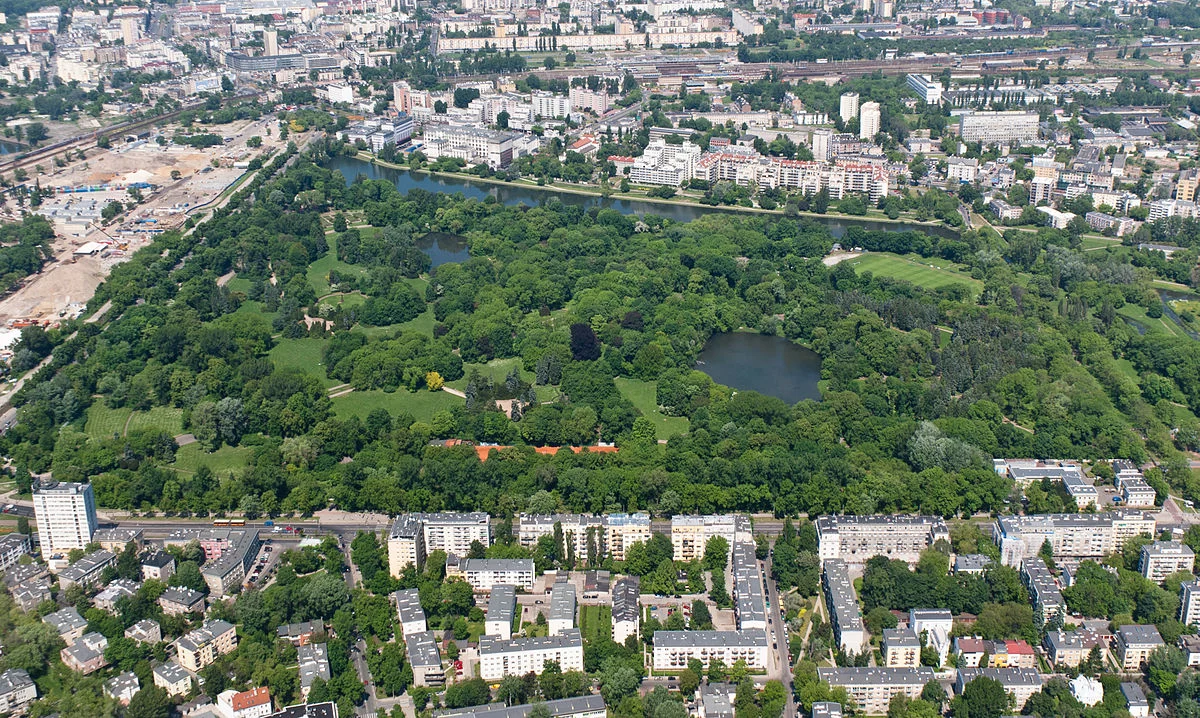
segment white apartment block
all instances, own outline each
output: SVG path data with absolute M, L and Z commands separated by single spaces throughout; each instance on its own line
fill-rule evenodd
M 699 146 L 688 142 L 681 145 L 671 145 L 666 143 L 665 139 L 659 138 L 650 142 L 642 156 L 637 158 L 630 170 L 629 178 L 632 183 L 648 185 L 662 185 L 678 187 L 692 178 L 693 168 L 700 159 L 702 152 Z
M 1117 654 L 1120 667 L 1127 671 L 1139 670 L 1148 659 L 1151 653 L 1165 645 L 1156 627 L 1152 625 L 1125 625 L 1118 628 L 1116 632 L 1116 640 Z
M 37 688 L 27 671 L 20 669 L 9 669 L 0 674 L 0 712 L 13 712 L 37 698 Z
M 978 175 L 979 165 L 978 160 L 973 158 L 951 157 L 946 158 L 947 167 L 946 171 L 947 179 L 962 183 L 970 183 L 975 181 Z
M 1056 514 L 1002 517 L 993 525 L 993 538 L 1000 549 L 1002 564 L 1019 568 L 1023 560 L 1035 556 L 1046 541 L 1050 542 L 1055 558 L 1100 558 L 1120 550 L 1127 539 L 1141 535 L 1154 535 L 1156 524 L 1153 514 L 1127 509 L 1097 514 Z
M 568 630 L 575 628 L 575 619 L 577 607 L 577 597 L 574 585 L 564 582 L 556 582 L 551 590 L 550 611 L 548 618 L 548 632 L 551 636 L 563 634 Z
M 459 158 L 472 165 L 487 164 L 494 169 L 509 167 L 514 158 L 514 145 L 520 136 L 514 133 L 488 130 L 462 126 L 436 125 L 427 125 L 424 132 L 424 145 L 421 150 L 430 158 L 435 160 L 444 157 Z
M 887 713 L 890 701 L 895 695 L 902 694 L 915 699 L 919 696 L 926 683 L 934 679 L 934 672 L 930 667 L 902 668 L 871 667 L 867 668 L 843 667 L 818 668 L 818 679 L 834 687 L 843 687 L 863 712 L 869 715 L 883 715 Z
M 583 647 L 581 634 L 578 629 L 571 629 L 560 635 L 531 638 L 522 638 L 506 640 L 487 636 L 481 637 L 479 642 L 480 676 L 485 681 L 496 682 L 507 676 L 523 676 L 531 672 L 537 675 L 542 673 L 547 661 L 557 662 L 563 672 L 583 670 Z
M 28 534 L 11 533 L 0 537 L 0 572 L 18 563 L 21 556 L 32 553 L 31 538 Z
M 610 104 L 609 96 L 605 90 L 593 91 L 583 87 L 571 87 L 569 94 L 570 106 L 577 111 L 584 110 L 590 110 L 599 115 L 603 115 L 608 111 Z
M 942 100 L 943 88 L 940 81 L 927 74 L 908 74 L 906 80 L 907 85 L 928 105 L 940 104 Z
M 953 629 L 953 617 L 950 611 L 946 609 L 924 609 L 912 608 L 909 613 L 909 629 L 918 636 L 925 635 L 926 645 L 938 651 L 940 665 L 945 665 L 947 660 L 951 643 L 951 633 Z
M 1200 579 L 1181 584 L 1180 598 L 1181 602 L 1179 620 L 1187 626 L 1200 626 Z
M 820 516 L 815 523 L 818 535 L 818 552 L 821 560 L 840 559 L 851 565 L 862 565 L 869 559 L 878 555 L 915 564 L 923 551 L 939 540 L 950 541 L 949 530 L 943 518 L 935 516 L 877 516 Z
M 878 102 L 866 102 L 861 105 L 860 110 L 860 124 L 859 135 L 860 139 L 871 140 L 881 131 L 881 108 Z
M 419 569 L 423 565 L 426 554 L 423 527 L 416 515 L 401 515 L 396 518 L 389 532 L 387 543 L 390 573 L 393 578 L 399 578 L 405 568 L 411 566 Z
M 506 585 L 498 585 L 493 588 L 489 597 L 486 609 L 484 635 L 490 636 L 506 640 L 511 639 L 513 624 L 516 613 L 516 595 L 514 587 Z
M 533 92 L 532 97 L 532 104 L 535 117 L 550 118 L 566 118 L 571 114 L 572 108 L 571 100 L 567 97 L 546 92 Z
M 533 559 L 462 559 L 461 564 L 461 573 L 476 592 L 490 592 L 495 586 L 506 585 L 521 588 L 528 592 L 533 590 L 535 574 Z
M 521 514 L 519 518 L 518 531 L 518 542 L 521 547 L 532 549 L 542 536 L 553 536 L 557 527 L 561 530 L 562 540 L 559 548 L 561 555 L 573 557 L 577 562 L 591 562 L 593 555 L 597 562 L 605 556 L 605 517 L 572 514 L 538 515 Z
M 1194 573 L 1195 565 L 1195 554 L 1191 548 L 1178 541 L 1157 541 L 1152 544 L 1143 546 L 1140 555 L 1139 569 L 1144 577 L 1159 584 L 1172 574 L 1180 572 Z
M 706 546 L 709 539 L 719 536 L 726 540 L 728 548 L 732 549 L 736 542 L 754 542 L 749 518 L 743 515 L 728 514 L 730 515 L 674 516 L 671 521 L 671 538 L 673 549 L 673 557 L 674 561 L 687 562 L 703 558 Z
M 1038 139 L 1040 120 L 1037 112 L 1005 111 L 1002 112 L 968 112 L 961 115 L 959 124 L 960 138 L 965 142 L 981 142 L 986 145 L 995 144 L 1005 144 Z
M 845 93 L 840 96 L 839 107 L 839 115 L 844 123 L 858 116 L 860 97 L 858 93 L 849 92 L 851 93 Z
M 420 603 L 419 593 L 417 589 L 403 589 L 395 592 L 392 595 L 397 607 L 398 622 L 403 636 L 407 636 L 413 633 L 420 633 L 428 630 L 426 615 Z
M 919 636 L 910 629 L 893 628 L 883 630 L 881 646 L 884 659 L 884 666 L 891 668 L 915 668 L 920 666 L 921 645 Z
M 768 643 L 766 632 L 759 628 L 739 631 L 655 631 L 654 636 L 652 666 L 654 670 L 677 671 L 686 668 L 690 660 L 696 659 L 707 665 L 713 660 L 721 660 L 726 666 L 731 665 L 743 659 L 750 670 L 763 670 L 767 667 Z
M 648 513 L 635 513 L 633 514 L 611 514 L 606 517 L 605 526 L 605 544 L 608 555 L 617 561 L 624 561 L 629 547 L 636 543 L 647 543 L 651 537 L 651 520 Z
M 832 628 L 840 649 L 848 653 L 861 653 L 868 644 L 868 638 L 854 588 L 846 563 L 840 559 L 830 559 L 824 563 L 823 586 Z
M 35 486 L 33 492 L 33 503 L 42 556 L 48 561 L 52 557 L 63 556 L 73 549 L 84 549 L 91 541 L 97 529 L 97 523 L 94 493 L 90 483 L 46 482 Z

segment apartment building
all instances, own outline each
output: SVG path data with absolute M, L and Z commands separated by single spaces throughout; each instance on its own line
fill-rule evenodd
M 1141 666 L 1146 662 L 1153 651 L 1165 645 L 1156 627 L 1152 625 L 1126 625 L 1118 628 L 1116 632 L 1116 644 L 1118 660 L 1122 669 L 1128 671 L 1140 670 Z
M 37 688 L 27 671 L 20 669 L 9 669 L 0 674 L 0 712 L 7 713 L 16 712 L 37 698 Z
M 940 104 L 942 100 L 943 88 L 940 80 L 934 79 L 931 75 L 925 74 L 908 74 L 906 78 L 906 84 L 911 89 L 928 105 Z
M 924 550 L 940 540 L 950 542 L 949 530 L 943 518 L 935 516 L 898 516 L 877 515 L 873 516 L 821 516 L 815 522 L 818 535 L 818 552 L 822 562 L 832 559 L 840 559 L 850 565 L 863 565 L 869 559 L 878 555 L 915 564 Z
M 85 555 L 74 563 L 60 570 L 58 576 L 60 587 L 64 590 L 72 586 L 77 585 L 87 588 L 98 583 L 105 569 L 116 564 L 116 555 L 106 550 L 101 550 Z
M 1044 642 L 1047 656 L 1053 666 L 1060 666 L 1070 668 L 1076 668 L 1088 658 L 1093 648 L 1098 645 L 1103 646 L 1107 643 L 1101 635 L 1093 631 L 1085 629 L 1076 629 L 1072 631 L 1065 631 L 1061 630 L 1047 632 Z
M 990 112 L 972 111 L 960 115 L 959 128 L 960 137 L 965 142 L 980 142 L 986 145 L 997 144 L 1008 144 L 1038 139 L 1040 120 L 1037 112 L 1012 111 Z
M 15 533 L 9 533 L 0 538 L 0 571 L 5 570 L 19 562 L 21 556 L 32 553 L 31 537 L 25 534 Z
M 701 158 L 702 152 L 699 146 L 688 142 L 678 145 L 670 145 L 662 138 L 652 139 L 641 156 L 636 158 L 630 170 L 629 177 L 630 181 L 637 184 L 678 187 L 692 178 L 694 168 Z
M 1179 597 L 1181 602 L 1179 620 L 1186 625 L 1193 626 L 1200 626 L 1200 579 L 1182 583 Z
M 612 613 L 613 641 L 623 645 L 630 636 L 640 636 L 640 583 L 637 577 L 629 576 L 620 578 L 614 585 L 612 591 Z
M 108 639 L 103 635 L 97 632 L 91 632 L 83 635 L 78 640 L 64 648 L 60 652 L 60 657 L 66 667 L 76 672 L 86 675 L 101 669 L 107 664 L 104 654 L 108 644 Z
M 217 697 L 216 706 L 218 711 L 229 718 L 267 718 L 272 712 L 272 704 L 268 687 L 257 687 L 249 690 L 240 692 L 229 690 L 221 692 Z
M 922 609 L 914 608 L 909 610 L 909 629 L 918 636 L 924 635 L 927 646 L 935 649 L 938 653 L 940 661 L 938 665 L 944 665 L 947 660 L 951 644 L 950 635 L 953 629 L 953 615 L 948 609 Z
M 42 622 L 52 627 L 56 632 L 61 640 L 69 646 L 76 641 L 85 633 L 88 623 L 73 605 L 42 617 Z
M 516 594 L 514 586 L 504 585 L 497 585 L 492 589 L 488 602 L 485 617 L 485 635 L 492 636 L 506 640 L 511 639 L 513 623 L 516 615 Z
M 514 144 L 520 136 L 514 133 L 481 129 L 470 127 L 442 125 L 427 125 L 424 132 L 424 146 L 422 150 L 431 159 L 450 157 L 462 159 L 471 165 L 486 164 L 494 169 L 507 168 L 514 160 Z
M 1061 616 L 1065 614 L 1066 604 L 1057 581 L 1050 572 L 1045 563 L 1040 557 L 1033 557 L 1024 560 L 1021 570 L 1022 577 L 1028 589 L 1034 605 L 1035 618 L 1041 626 L 1050 621 L 1056 616 Z
M 413 632 L 405 635 L 405 640 L 408 662 L 412 669 L 414 685 L 420 687 L 439 687 L 445 684 L 445 673 L 442 667 L 438 644 L 432 632 Z
M 647 543 L 651 537 L 651 520 L 648 513 L 619 513 L 607 515 L 605 523 L 605 549 L 607 554 L 617 561 L 624 561 L 629 547 L 636 543 Z
M 152 670 L 154 685 L 164 689 L 170 697 L 184 696 L 189 693 L 192 687 L 192 678 L 190 673 L 177 663 L 172 661 L 155 665 Z
M 563 672 L 583 670 L 583 645 L 579 629 L 570 629 L 559 635 L 530 638 L 502 639 L 490 636 L 482 636 L 479 641 L 480 675 L 485 681 L 496 682 L 509 675 L 523 676 L 531 672 L 540 676 L 547 661 L 557 662 Z
M 1147 698 L 1139 684 L 1131 682 L 1121 682 L 1120 689 L 1123 697 L 1126 703 L 1126 708 L 1132 718 L 1147 718 L 1150 714 L 1151 703 Z
M 201 572 L 213 598 L 222 598 L 241 586 L 261 546 L 258 530 L 229 530 L 224 539 L 225 546 L 220 550 L 220 554 L 214 560 L 205 562 Z
M 894 696 L 902 694 L 914 699 L 918 698 L 926 683 L 934 679 L 933 670 L 928 667 L 902 668 L 870 667 L 822 667 L 818 669 L 818 679 L 834 687 L 843 687 L 863 712 L 869 715 L 882 715 L 887 713 L 889 704 Z
M 182 615 L 204 611 L 205 598 L 203 593 L 184 587 L 174 587 L 168 589 L 161 594 L 158 601 L 165 615 Z
M 155 551 L 142 557 L 141 562 L 141 571 L 143 580 L 157 580 L 165 582 L 175 573 L 175 560 L 172 555 L 164 551 Z
M 93 606 L 109 612 L 115 613 L 117 609 L 117 604 L 120 599 L 133 597 L 139 590 L 140 584 L 130 580 L 118 578 L 111 582 L 93 597 Z
M 1002 564 L 1019 568 L 1023 560 L 1037 555 L 1043 544 L 1049 540 L 1055 558 L 1096 559 L 1118 551 L 1127 539 L 1144 534 L 1155 535 L 1156 523 L 1153 514 L 1131 509 L 1120 510 L 1095 514 L 1054 514 L 1000 517 L 993 527 L 993 539 L 1000 549 Z
M 461 574 L 476 592 L 489 592 L 496 586 L 504 585 L 511 586 L 531 592 L 533 588 L 535 573 L 533 559 L 463 559 L 460 564 Z
M 852 119 L 858 117 L 860 98 L 859 93 L 849 92 L 841 95 L 839 101 L 839 115 L 844 122 L 848 122 Z
M 1096 506 L 1098 502 L 1098 493 L 1095 486 L 1080 476 L 1065 476 L 1063 480 L 1064 487 L 1075 502 L 1077 506 L 1081 511 L 1091 506 Z
M 309 645 L 315 637 L 325 633 L 326 627 L 322 620 L 314 620 L 294 623 L 276 627 L 277 638 L 286 640 L 294 646 L 299 647 Z
M 891 668 L 915 668 L 921 665 L 920 659 L 921 645 L 919 636 L 910 629 L 893 628 L 883 630 L 881 647 L 884 659 L 884 666 Z
M 399 578 L 405 568 L 410 566 L 420 569 L 423 565 L 426 556 L 423 525 L 417 515 L 400 515 L 394 521 L 389 532 L 387 544 L 390 572 L 393 578 Z
M 580 563 L 585 562 L 589 565 L 594 565 L 605 556 L 605 526 L 606 522 L 605 517 L 573 514 L 537 515 L 521 514 L 518 520 L 518 543 L 523 547 L 532 549 L 542 536 L 554 536 L 557 530 L 561 532 L 561 539 L 558 547 L 561 555 Z
M 489 516 L 484 512 L 441 512 L 420 514 L 416 515 L 422 523 L 425 547 L 426 552 L 442 551 L 449 555 L 464 557 L 470 552 L 472 542 L 478 542 L 487 548 L 491 543 Z
M 175 642 L 179 664 L 189 671 L 198 672 L 215 661 L 217 657 L 233 651 L 237 645 L 236 631 L 234 626 L 222 620 L 206 620 L 200 628 L 195 629 L 181 637 Z
M 97 523 L 94 493 L 90 483 L 53 482 L 38 482 L 33 488 L 33 505 L 42 556 L 54 568 L 65 563 L 63 557 L 72 549 L 86 549 L 97 529 Z
M 750 670 L 766 670 L 769 644 L 766 633 L 758 628 L 741 631 L 655 631 L 651 666 L 654 670 L 677 671 L 686 668 L 689 660 L 696 659 L 707 665 L 713 660 L 721 660 L 726 665 L 731 665 L 743 659 Z
M 442 711 L 438 713 L 438 718 L 527 718 L 535 707 L 547 709 L 551 718 L 605 718 L 607 712 L 602 696 L 594 694 L 584 696 L 518 705 L 510 707 L 495 703 L 467 708 Z
M 1032 695 L 1041 691 L 1043 683 L 1042 675 L 1034 668 L 965 668 L 959 669 L 955 687 L 956 694 L 961 695 L 965 686 L 977 678 L 984 677 L 1000 682 L 1008 693 L 1013 697 L 1015 706 L 1022 707 Z
M 93 543 L 99 544 L 102 549 L 117 553 L 123 551 L 129 543 L 133 543 L 136 551 L 141 551 L 144 545 L 143 530 L 138 528 L 123 528 L 115 527 L 97 530 L 93 537 Z
M 319 678 L 327 682 L 331 677 L 331 673 L 328 655 L 328 646 L 324 643 L 310 643 L 297 648 L 297 655 L 302 699 L 307 699 L 314 681 Z
M 725 539 L 728 547 L 732 548 L 738 541 L 754 542 L 749 518 L 742 514 L 696 516 L 677 515 L 671 518 L 671 537 L 674 561 L 687 562 L 703 558 L 708 539 L 719 536 Z
M 881 127 L 881 107 L 879 102 L 866 102 L 861 104 L 859 115 L 859 135 L 860 139 L 871 141 L 879 134 Z
M 825 562 L 823 578 L 824 591 L 832 627 L 840 649 L 849 653 L 861 653 L 867 645 L 867 635 L 853 585 L 846 563 L 840 559 L 831 559 Z
M 140 691 L 140 683 L 135 672 L 123 672 L 105 682 L 103 687 L 104 693 L 124 706 L 128 706 L 131 700 Z
M 572 111 L 572 103 L 569 97 L 542 91 L 534 91 L 531 98 L 535 117 L 548 118 L 568 118 Z
M 571 584 L 563 582 L 554 583 L 551 593 L 550 608 L 548 619 L 548 629 L 549 635 L 559 635 L 570 629 L 575 628 L 575 621 L 577 606 L 576 588 Z
M 977 179 L 979 171 L 979 163 L 977 159 L 972 158 L 954 157 L 946 157 L 946 176 L 948 180 L 963 183 L 969 183 L 973 182 Z
M 608 94 L 605 90 L 593 91 L 583 87 L 571 87 L 569 93 L 570 107 L 577 111 L 584 110 L 590 110 L 601 116 L 609 111 L 610 99 Z
M 426 614 L 420 602 L 419 591 L 415 589 L 403 589 L 394 592 L 392 596 L 397 608 L 397 615 L 401 634 L 406 636 L 412 633 L 421 633 L 428 630 Z
M 156 644 L 162 641 L 161 627 L 157 622 L 151 619 L 143 619 L 128 627 L 124 633 L 125 637 L 140 643 L 144 643 L 150 645 Z
M 762 576 L 756 556 L 754 543 L 740 541 L 733 546 L 731 556 L 734 590 L 735 611 L 737 619 L 737 628 L 742 629 L 767 629 L 766 597 L 762 581 Z
M 1194 573 L 1195 567 L 1195 555 L 1192 549 L 1179 541 L 1157 541 L 1152 544 L 1143 546 L 1140 553 L 1139 569 L 1144 577 L 1156 583 L 1162 583 L 1168 576 L 1179 572 Z

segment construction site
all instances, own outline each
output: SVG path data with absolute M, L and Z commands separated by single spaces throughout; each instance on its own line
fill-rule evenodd
M 32 325 L 52 326 L 63 320 L 78 317 L 108 272 L 162 232 L 181 227 L 187 220 L 219 205 L 247 173 L 251 159 L 282 149 L 273 117 L 201 129 L 170 126 L 113 140 L 109 149 L 91 148 L 83 159 L 74 158 L 65 165 L 30 174 L 28 184 L 36 182 L 45 196 L 36 211 L 8 199 L 0 207 L 0 221 L 19 221 L 24 213 L 33 212 L 48 217 L 55 227 L 54 259 L 15 292 L 0 300 L 0 328 L 17 328 Z M 173 142 L 176 133 L 190 134 L 211 133 L 221 136 L 222 142 L 203 149 Z M 121 212 L 105 220 L 106 209 L 116 201 L 125 208 Z M 261 139 L 261 146 L 251 147 L 248 143 L 253 136 Z

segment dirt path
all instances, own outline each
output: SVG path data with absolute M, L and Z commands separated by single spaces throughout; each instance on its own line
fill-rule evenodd
M 843 261 L 853 259 L 862 255 L 864 253 L 858 252 L 835 252 L 822 258 L 822 262 L 826 267 L 831 267 L 836 265 Z
M 443 386 L 442 390 L 455 396 L 462 398 L 466 398 L 465 392 L 447 386 Z
M 1034 430 L 1021 425 L 1012 420 L 1007 417 L 1002 417 L 1002 421 L 1026 432 L 1032 434 L 1036 433 Z

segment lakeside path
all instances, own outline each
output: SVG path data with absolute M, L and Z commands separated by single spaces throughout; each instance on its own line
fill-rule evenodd
M 562 193 L 613 200 L 690 207 L 725 213 L 743 213 L 779 217 L 789 216 L 782 210 L 769 210 L 761 208 L 732 205 L 713 206 L 685 199 L 668 199 L 622 193 L 611 189 L 607 195 L 599 188 L 555 184 L 541 185 L 516 182 L 493 178 L 486 178 L 459 173 L 434 171 L 429 169 L 414 169 L 402 164 L 382 161 L 363 151 L 352 158 L 377 166 L 410 173 L 457 179 L 464 182 L 486 184 L 511 188 L 556 193 Z M 821 213 L 802 211 L 793 216 L 800 218 L 807 217 L 817 219 L 821 218 L 854 223 L 876 222 L 883 224 L 911 225 L 918 228 L 954 230 L 941 222 L 929 222 L 903 218 L 892 219 L 882 215 L 851 215 L 834 212 Z

